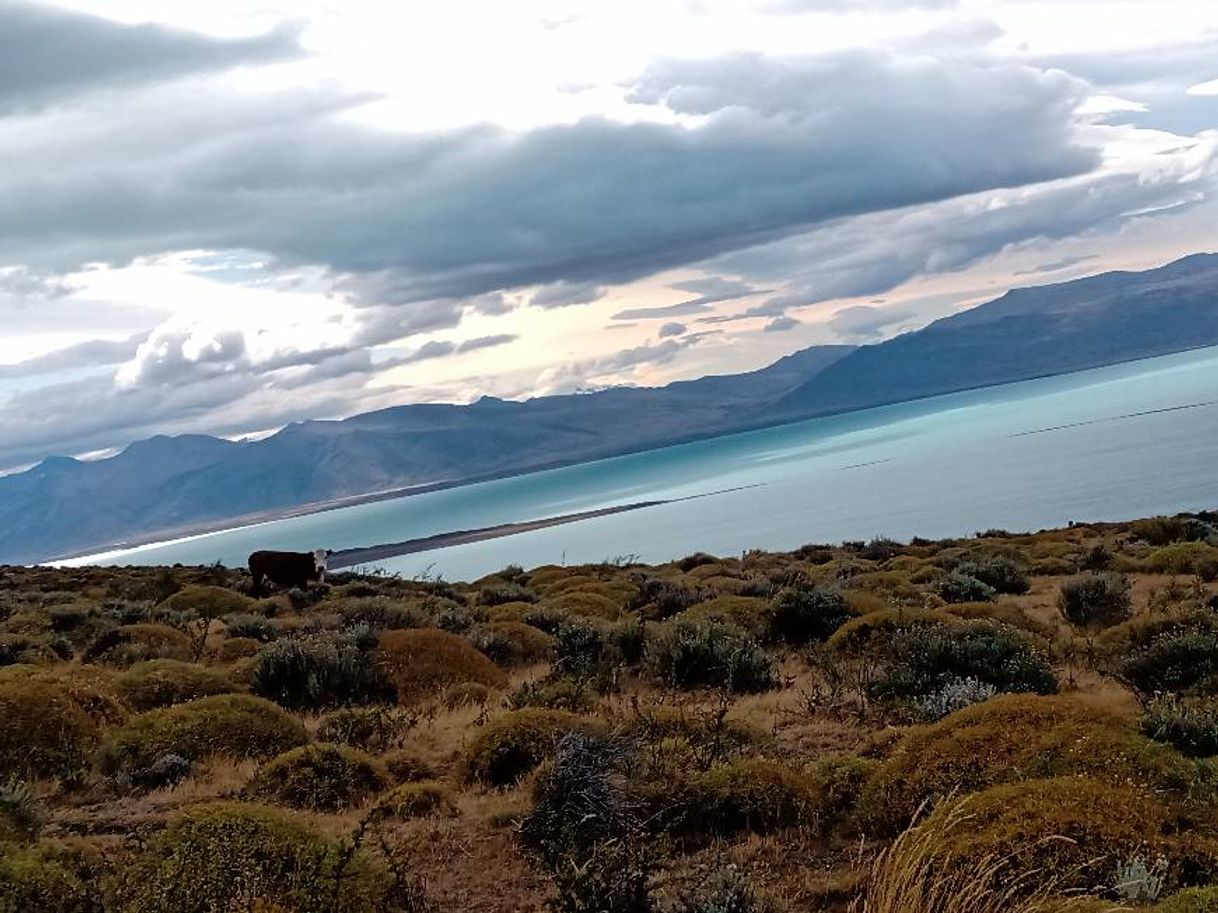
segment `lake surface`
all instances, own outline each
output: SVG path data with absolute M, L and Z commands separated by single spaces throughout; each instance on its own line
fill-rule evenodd
M 452 580 L 471 579 L 511 564 L 580 563 L 631 555 L 648 562 L 666 561 L 698 550 L 725 555 L 755 548 L 788 550 L 805 543 L 857 539 L 961 536 L 992 527 L 1020 530 L 1218 507 L 1218 349 L 1210 349 L 824 418 L 523 476 L 358 506 L 79 559 L 74 564 L 244 563 L 249 552 L 261 548 L 300 550 L 367 546 L 643 501 L 701 497 L 496 539 L 378 561 L 376 567 L 408 576 L 431 572 Z

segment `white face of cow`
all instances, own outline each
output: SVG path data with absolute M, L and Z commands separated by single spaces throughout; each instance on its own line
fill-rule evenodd
M 329 554 L 328 550 L 324 549 L 316 549 L 313 553 L 315 567 L 319 580 L 323 580 L 327 569 L 327 561 Z

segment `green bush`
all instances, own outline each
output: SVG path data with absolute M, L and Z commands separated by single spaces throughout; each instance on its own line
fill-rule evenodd
M 1218 580 L 1218 547 L 1202 542 L 1179 542 L 1160 548 L 1148 556 L 1147 561 L 1151 568 L 1163 574 L 1182 575 L 1195 575 L 1206 581 Z
M 1165 546 L 1174 542 L 1189 541 L 1204 541 L 1214 534 L 1213 528 L 1200 520 L 1184 517 L 1159 517 L 1134 521 L 1129 525 L 1134 535 L 1153 546 Z
M 234 692 L 239 690 L 223 673 L 179 660 L 161 659 L 136 664 L 118 676 L 116 682 L 121 697 L 136 710 L 143 711 L 188 701 L 203 697 Z
M 988 602 L 995 598 L 996 590 L 989 585 L 969 574 L 957 569 L 945 575 L 936 583 L 935 591 L 944 601 L 950 604 Z
M 181 612 L 195 613 L 200 617 L 214 619 L 227 615 L 250 613 L 256 604 L 255 600 L 224 587 L 205 585 L 189 585 L 176 592 L 163 601 L 158 608 Z
M 553 903 L 554 913 L 652 913 L 656 909 L 651 898 L 650 882 L 655 864 L 652 851 L 631 841 L 613 841 L 590 847 L 584 858 L 565 858 L 556 867 L 553 874 L 557 896 Z
M 999 594 L 1014 595 L 1024 595 L 1032 588 L 1026 566 L 1013 558 L 999 555 L 982 555 L 972 557 L 956 565 L 954 570 L 981 582 Z
M 679 802 L 680 811 L 674 825 L 677 832 L 686 837 L 723 836 L 742 832 L 765 833 L 806 823 L 817 814 L 816 797 L 807 778 L 802 774 L 777 762 L 753 758 L 721 764 L 690 777 L 682 790 Z
M 259 770 L 246 788 L 247 795 L 253 799 L 294 808 L 321 811 L 336 811 L 363 803 L 388 785 L 387 774 L 371 757 L 356 749 L 329 744 L 313 744 L 290 750 L 267 762 Z
M 86 769 L 99 737 L 95 723 L 64 688 L 50 682 L 28 678 L 14 678 L 0 682 L 0 777 L 25 779 L 52 778 L 73 778 Z
M 1011 628 L 988 622 L 974 622 L 957 626 L 917 626 L 898 631 L 888 645 L 883 674 L 870 687 L 871 694 L 879 700 L 900 701 L 923 699 L 940 693 L 954 683 L 970 680 L 987 685 L 1000 692 L 1056 693 L 1057 685 L 1047 656 L 1035 649 L 1025 635 Z
M 1128 620 L 1132 612 L 1128 581 L 1121 575 L 1113 573 L 1083 573 L 1063 583 L 1058 598 L 1058 607 L 1065 619 L 1076 626 L 1087 628 L 1099 628 L 1112 626 Z
M 26 842 L 37 837 L 42 825 L 43 816 L 40 804 L 32 788 L 27 782 L 15 778 L 11 778 L 0 784 L 0 844 L 16 842 Z
M 307 736 L 301 722 L 274 704 L 261 698 L 245 695 L 218 695 L 147 712 L 134 718 L 111 734 L 102 749 L 103 769 L 134 771 L 148 767 L 163 755 L 174 754 L 191 761 L 214 755 L 236 758 L 268 758 L 306 743 Z
M 172 659 L 189 662 L 192 658 L 192 645 L 189 637 L 181 631 L 163 624 L 138 623 L 119 626 L 102 634 L 85 650 L 83 658 L 87 662 L 96 662 L 113 666 L 124 667 L 140 662 L 158 659 Z
M 348 860 L 344 849 L 286 812 L 253 804 L 233 802 L 219 802 L 192 807 L 179 815 L 164 832 L 150 841 L 137 859 L 116 878 L 117 913 L 216 913 L 242 910 L 302 913 L 376 913 L 391 908 L 392 880 L 380 867 L 358 852 Z
M 387 676 L 352 639 L 334 635 L 314 635 L 306 637 L 281 639 L 261 650 L 255 658 L 252 674 L 252 691 L 285 707 L 313 709 L 393 700 L 393 688 Z
M 671 909 L 671 913 L 763 913 L 769 908 L 756 897 L 743 873 L 734 865 L 727 865 L 715 870 L 693 891 L 682 896 Z
M 245 613 L 237 613 L 224 616 L 223 620 L 227 638 L 247 638 L 255 640 L 261 643 L 269 643 L 277 639 L 280 634 L 280 627 L 270 619 L 262 615 Z
M 1153 913 L 1218 913 L 1218 886 L 1207 886 L 1191 888 L 1175 893 L 1161 901 L 1152 908 Z
M 372 813 L 375 818 L 401 820 L 445 814 L 454 814 L 456 810 L 449 789 L 438 780 L 420 780 L 403 783 L 393 789 L 378 800 Z
M 374 706 L 345 708 L 326 714 L 320 719 L 316 735 L 319 741 L 337 743 L 366 750 L 383 751 L 398 745 L 417 720 L 409 712 L 395 706 L 375 705 Z
M 80 840 L 43 841 L 35 846 L 18 850 L 11 847 L 0 853 L 0 913 L 97 913 L 105 909 L 102 886 L 104 871 L 101 856 L 94 847 Z
M 1218 702 L 1210 698 L 1188 698 L 1182 699 L 1172 696 L 1163 696 L 1152 701 L 1147 707 L 1141 722 L 1142 732 L 1150 738 L 1173 746 L 1183 754 L 1190 757 L 1210 757 L 1218 755 Z
M 362 625 L 374 631 L 405 629 L 425 627 L 430 623 L 427 613 L 421 608 L 415 605 L 399 602 L 383 597 L 372 597 L 368 598 L 349 598 L 340 600 L 332 606 L 348 627 Z M 332 607 L 327 602 L 326 607 Z
M 498 665 L 508 667 L 523 666 L 541 662 L 547 658 L 555 642 L 551 636 L 524 622 L 512 621 L 499 621 L 476 626 L 466 635 L 473 645 Z
M 561 736 L 567 732 L 594 729 L 595 725 L 588 720 L 568 712 L 528 708 L 507 713 L 489 722 L 475 737 L 466 750 L 464 758 L 464 779 L 495 786 L 509 786 L 519 781 L 552 754 Z
M 1218 632 L 1209 626 L 1191 625 L 1170 627 L 1151 639 L 1149 643 L 1126 654 L 1118 663 L 1118 676 L 1133 689 L 1144 695 L 1159 693 L 1182 694 L 1192 692 L 1208 693 L 1218 688 Z
M 854 615 L 842 595 L 833 591 L 803 587 L 783 589 L 772 603 L 767 620 L 767 633 L 770 638 L 793 645 L 803 645 L 814 641 L 819 642 L 827 639 Z
M 720 687 L 739 693 L 756 693 L 775 687 L 775 676 L 771 660 L 759 644 L 744 631 L 733 625 L 708 621 L 687 621 L 677 620 L 663 627 L 645 647 L 645 662 L 650 672 L 668 685 L 679 688 Z

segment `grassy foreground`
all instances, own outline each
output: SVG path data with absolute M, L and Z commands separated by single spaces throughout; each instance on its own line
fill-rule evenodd
M 729 558 L 695 555 L 658 567 L 622 561 L 577 567 L 509 568 L 471 584 L 340 573 L 316 590 L 250 599 L 248 576 L 221 568 L 0 569 L 0 913 L 351 913 L 447 911 L 602 913 L 788 913 L 824 910 L 899 913 L 1144 909 L 1175 913 L 1217 910 L 1218 824 L 1218 517 L 1198 515 L 1014 535 L 994 530 L 967 540 L 851 543 Z

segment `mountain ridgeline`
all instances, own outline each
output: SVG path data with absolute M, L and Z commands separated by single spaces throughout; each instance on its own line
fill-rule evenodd
M 515 402 L 484 398 L 470 405 L 407 405 L 359 415 L 344 420 L 298 422 L 259 442 L 231 442 L 202 435 L 160 436 L 134 444 L 113 458 L 87 462 L 55 456 L 25 472 L 0 478 L 0 563 L 28 563 L 140 539 L 154 538 L 412 486 L 452 484 L 578 462 L 799 419 L 1110 364 L 1218 344 L 1218 255 L 1197 255 L 1155 270 L 1139 273 L 1111 273 L 1052 286 L 1014 290 L 995 300 L 877 345 L 812 347 L 755 372 L 675 383 L 662 388 L 625 388 Z

